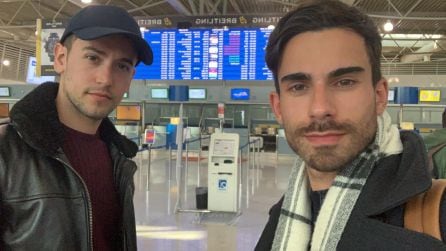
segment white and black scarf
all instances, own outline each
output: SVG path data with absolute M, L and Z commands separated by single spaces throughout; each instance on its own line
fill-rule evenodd
M 280 216 L 273 243 L 272 250 L 288 250 L 293 251 L 310 250 L 335 250 L 351 213 L 372 169 L 377 161 L 384 156 L 395 154 L 402 152 L 402 145 L 397 127 L 391 124 L 391 119 L 386 111 L 380 116 L 378 116 L 378 126 L 376 136 L 374 142 L 369 146 L 353 161 L 338 174 L 329 190 L 323 203 L 315 224 L 313 233 L 312 235 L 311 210 L 311 204 L 309 196 L 310 189 L 307 174 L 305 170 L 305 163 L 298 159 L 291 173 L 288 189 L 286 193 L 282 207 Z

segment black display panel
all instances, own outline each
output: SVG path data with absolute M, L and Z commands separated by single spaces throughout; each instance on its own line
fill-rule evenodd
M 267 28 L 239 28 L 217 29 L 206 29 L 152 29 L 144 32 L 144 37 L 152 47 L 154 58 L 153 64 L 149 66 L 142 64 L 138 65 L 134 79 L 163 80 L 272 80 L 272 75 L 266 65 L 264 58 L 268 38 L 272 30 Z

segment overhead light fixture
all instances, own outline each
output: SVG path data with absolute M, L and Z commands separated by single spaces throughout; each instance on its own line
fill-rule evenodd
M 268 24 L 267 29 L 273 30 L 275 27 L 274 25 L 269 25 Z
M 7 59 L 3 60 L 3 63 L 2 61 L 3 65 L 8 66 L 10 66 L 10 62 L 11 64 L 10 60 Z
M 87 4 L 92 3 L 92 0 L 81 0 L 82 3 Z
M 390 20 L 386 20 L 388 21 L 384 24 L 383 29 L 384 27 L 384 31 L 389 32 L 391 32 L 392 31 L 394 27 Z

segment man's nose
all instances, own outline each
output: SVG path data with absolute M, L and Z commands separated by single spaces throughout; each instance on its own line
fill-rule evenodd
M 328 88 L 324 83 L 318 83 L 313 86 L 313 90 L 312 95 L 310 101 L 309 116 L 313 119 L 321 120 L 334 115 L 335 111 L 335 105 L 333 101 L 333 96 Z
M 112 65 L 105 64 L 100 67 L 99 68 L 96 77 L 96 82 L 103 85 L 111 85 L 111 84 L 113 81 L 113 69 Z

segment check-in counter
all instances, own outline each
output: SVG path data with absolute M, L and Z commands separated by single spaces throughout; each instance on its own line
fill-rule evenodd
M 117 124 L 115 126 L 118 132 L 125 136 L 129 139 L 136 143 L 138 146 L 140 143 L 140 135 L 139 130 L 140 132 L 140 126 L 138 125 L 127 125 Z
M 184 129 L 187 131 L 186 136 L 186 140 L 188 141 L 187 146 L 188 150 L 192 151 L 196 151 L 200 150 L 201 145 L 200 138 L 200 128 L 198 127 L 188 127 Z
M 249 130 L 246 128 L 223 128 L 223 132 L 226 133 L 235 133 L 239 135 L 240 136 L 239 141 L 239 147 L 246 146 L 249 140 Z
M 158 147 L 167 145 L 166 144 L 166 126 L 153 126 L 153 128 L 155 131 L 155 142 L 153 145 L 153 147 Z

